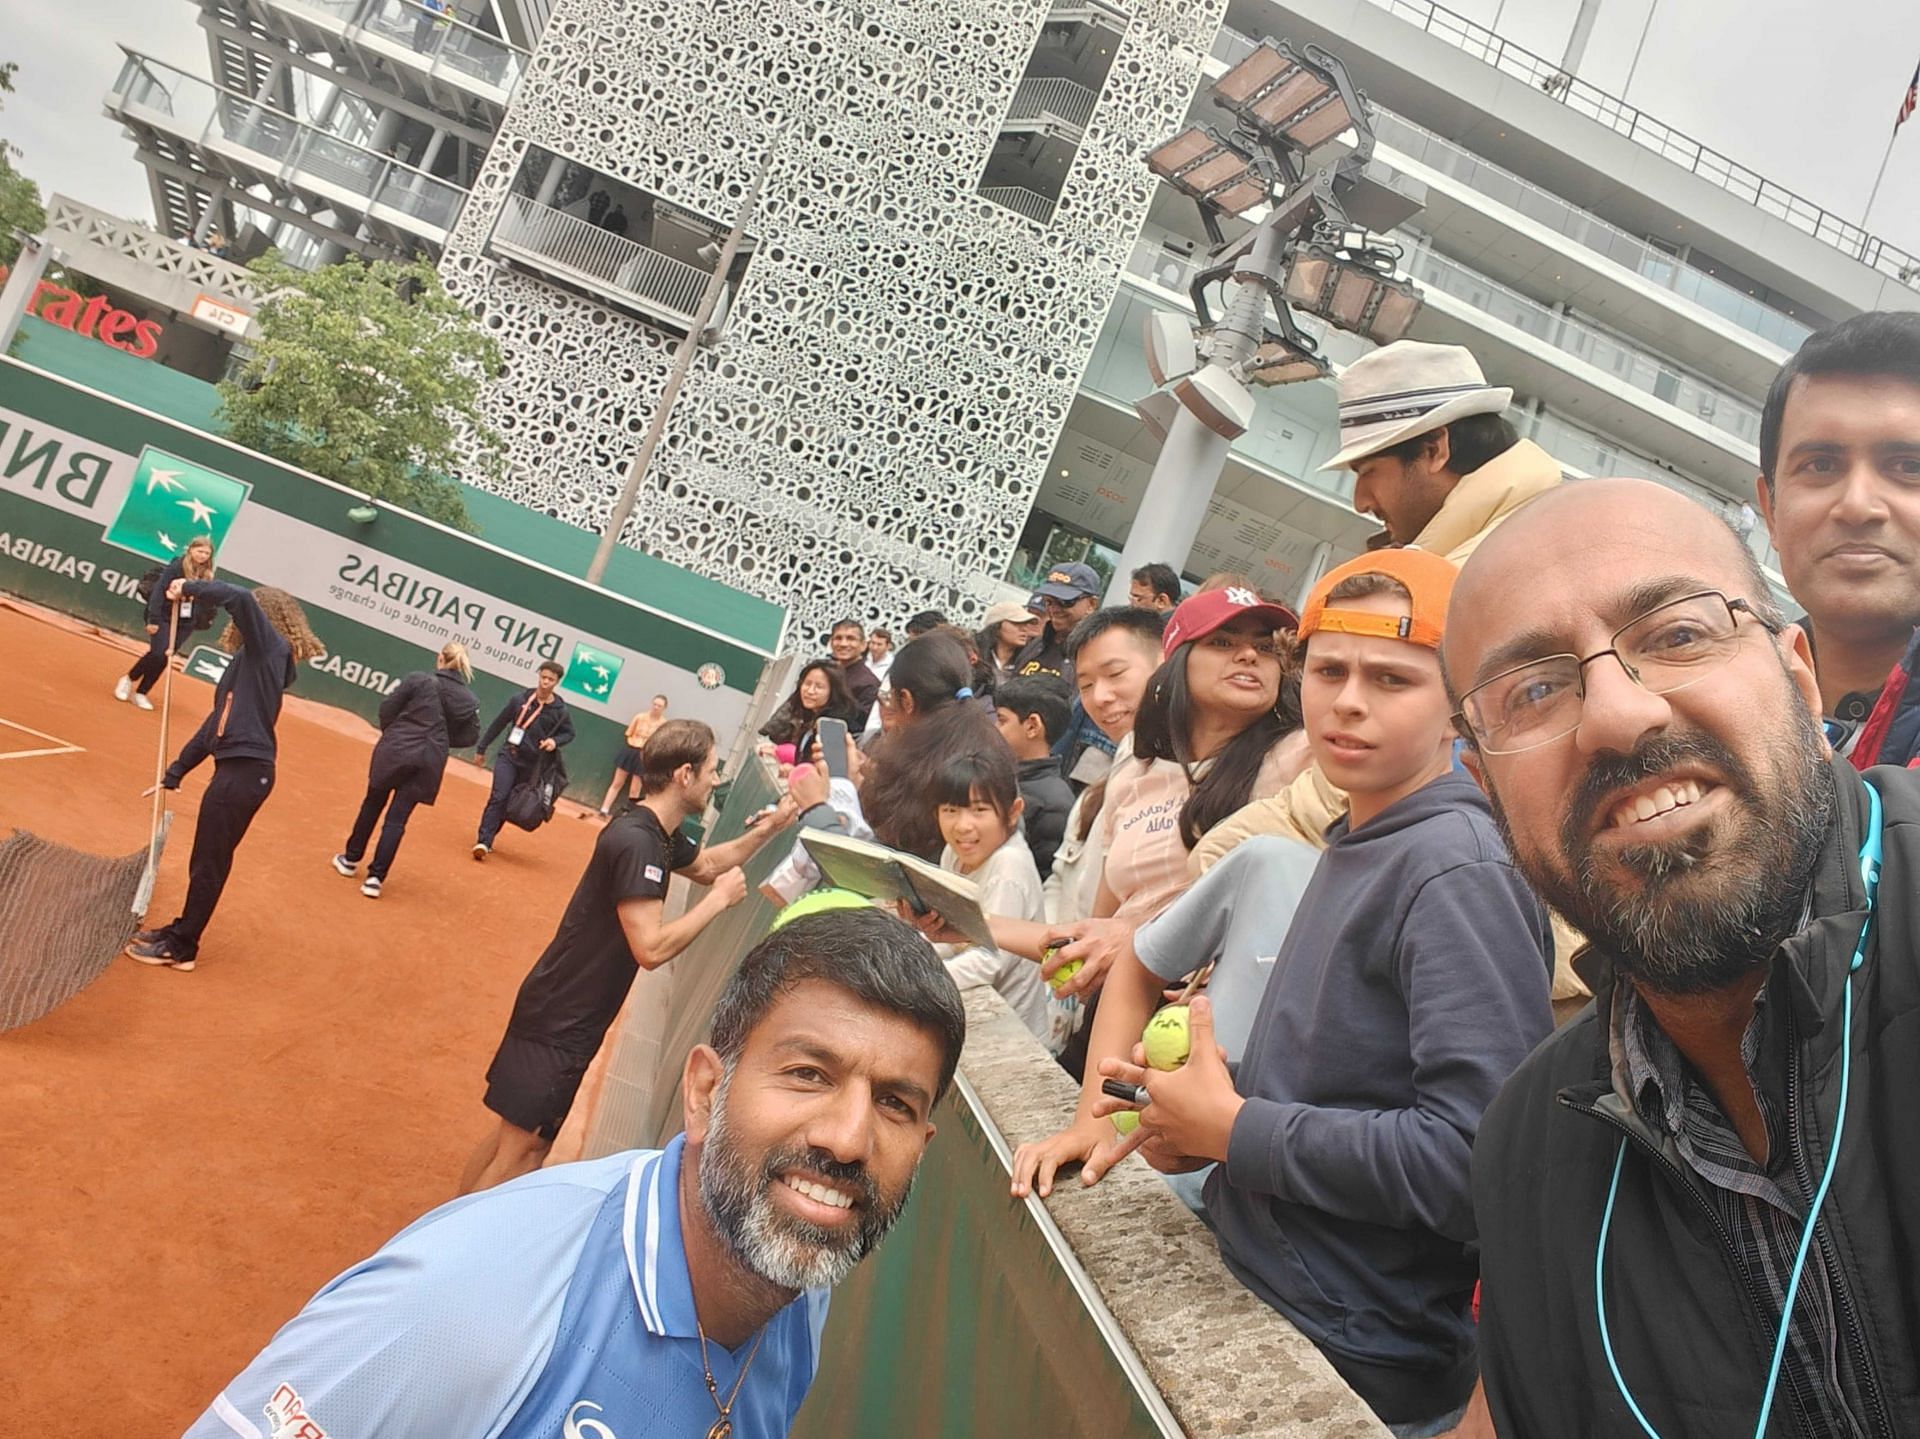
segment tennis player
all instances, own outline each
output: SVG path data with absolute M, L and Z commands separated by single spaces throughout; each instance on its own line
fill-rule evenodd
M 816 1373 L 830 1288 L 877 1246 L 902 1210 L 960 1053 L 966 1024 L 958 992 L 928 943 L 897 919 L 872 908 L 821 913 L 793 921 L 752 949 L 718 1001 L 710 1045 L 696 1046 L 684 1064 L 684 1131 L 663 1148 L 552 1168 L 440 1207 L 324 1287 L 192 1424 L 186 1439 L 534 1439 L 758 1439 L 786 1434 Z
M 686 820 L 703 812 L 720 777 L 716 736 L 703 721 L 666 721 L 647 742 L 641 758 L 643 801 L 604 828 L 552 940 L 519 988 L 505 1034 L 487 1073 L 485 1103 L 500 1123 L 477 1147 L 462 1177 L 463 1194 L 525 1174 L 542 1163 L 572 1105 L 578 1087 L 628 994 L 637 968 L 654 969 L 684 950 L 714 918 L 746 897 L 746 883 L 738 867 L 795 817 L 798 806 L 786 796 L 732 841 L 698 848 L 680 829 Z M 664 899 L 675 872 L 709 889 L 706 895 L 673 920 L 664 917 Z

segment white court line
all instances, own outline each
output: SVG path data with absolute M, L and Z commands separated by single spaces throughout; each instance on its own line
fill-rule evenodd
M 84 747 L 63 740 L 56 736 L 39 731 L 13 721 L 0 718 L 0 726 L 20 731 L 41 740 L 49 741 L 52 747 L 17 751 L 0 752 L 0 761 L 67 754 L 85 753 Z

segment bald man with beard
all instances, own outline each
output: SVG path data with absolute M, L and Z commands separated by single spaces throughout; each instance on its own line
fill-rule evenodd
M 1596 1001 L 1529 1056 L 1485 1115 L 1474 1153 L 1474 1197 L 1482 1250 L 1481 1366 L 1488 1410 L 1499 1435 L 1539 1439 L 1659 1435 L 1690 1438 L 1920 1434 L 1920 1149 L 1911 1142 L 1920 1083 L 1920 978 L 1915 929 L 1920 880 L 1920 774 L 1884 767 L 1861 774 L 1832 756 L 1819 727 L 1820 700 L 1805 634 L 1780 620 L 1752 558 L 1724 523 L 1676 493 L 1639 480 L 1587 481 L 1541 497 L 1496 531 L 1463 569 L 1442 653 L 1469 766 L 1485 786 L 1515 862 L 1543 898 L 1592 938 L 1581 961 Z M 1874 847 L 1882 851 L 1877 887 L 1867 881 Z

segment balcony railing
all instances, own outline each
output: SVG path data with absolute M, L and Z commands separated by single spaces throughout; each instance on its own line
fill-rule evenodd
M 1715 428 L 1750 445 L 1757 445 L 1761 413 L 1751 403 L 1692 375 L 1610 333 L 1540 303 L 1430 249 L 1412 259 L 1407 267 L 1419 285 L 1460 299 L 1476 310 L 1520 329 L 1563 352 L 1583 360 L 1632 387 L 1700 418 Z
M 697 313 L 711 273 L 523 195 L 510 195 L 493 231 L 493 249 L 553 274 L 575 280 L 601 292 L 638 303 L 650 311 L 663 312 L 690 322 Z
M 1097 103 L 1098 93 L 1071 80 L 1055 77 L 1023 79 L 1016 91 L 1007 116 L 1008 120 L 1040 120 L 1050 116 L 1077 130 L 1084 130 Z
M 1375 4 L 1501 71 L 1549 94 L 1567 106 L 1841 252 L 1907 284 L 1920 277 L 1920 259 L 1751 170 L 1552 63 L 1431 0 L 1371 0 Z
M 979 191 L 982 196 L 996 204 L 1044 224 L 1050 221 L 1056 207 L 1056 202 L 1037 192 L 1022 186 L 982 186 Z
M 361 197 L 369 210 L 393 211 L 415 223 L 404 226 L 442 240 L 451 229 L 467 193 L 463 189 L 378 152 L 369 150 L 252 100 L 130 51 L 108 100 L 111 109 L 116 98 L 122 111 L 138 111 L 149 122 L 198 148 L 229 147 L 245 152 L 251 166 L 297 186 L 302 179 Z
M 1385 145 L 1467 185 L 1479 193 L 1514 210 L 1754 334 L 1792 352 L 1814 328 L 1701 269 L 1666 252 L 1376 103 L 1372 107 L 1377 137 Z M 1256 48 L 1258 42 L 1238 32 L 1222 28 L 1211 50 L 1214 56 L 1232 65 Z
M 413 52 L 432 70 L 446 69 L 507 92 L 512 92 L 530 57 L 528 52 L 451 16 L 430 11 L 416 0 L 268 0 L 272 3 L 323 15 L 342 25 L 349 34 L 358 31 L 384 38 Z
M 1812 327 L 1769 306 L 1733 286 L 1471 153 L 1462 147 L 1390 112 L 1376 110 L 1376 134 L 1385 144 L 1541 224 L 1585 248 L 1614 262 L 1764 339 L 1792 352 L 1812 333 Z

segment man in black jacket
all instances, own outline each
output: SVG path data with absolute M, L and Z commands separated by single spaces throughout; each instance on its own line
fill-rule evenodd
M 1647 481 L 1605 480 L 1567 487 L 1533 501 L 1487 540 L 1463 570 L 1444 652 L 1469 764 L 1489 791 L 1517 864 L 1546 901 L 1592 939 L 1581 959 L 1595 1002 L 1530 1056 L 1486 1114 L 1474 1154 L 1474 1197 L 1482 1250 L 1481 1367 L 1491 1421 L 1501 1436 L 1586 1437 L 1904 1436 L 1920 1433 L 1920 1165 L 1907 1135 L 1920 1082 L 1920 981 L 1915 929 L 1920 882 L 1920 775 L 1882 767 L 1862 776 L 1832 757 L 1818 724 L 1820 697 L 1803 632 L 1780 622 L 1752 557 L 1727 526 L 1690 501 Z
M 274 786 L 277 755 L 276 727 L 285 690 L 293 684 L 299 665 L 324 653 L 297 602 L 287 592 L 265 586 L 251 592 L 225 581 L 173 579 L 166 590 L 167 601 L 188 600 L 229 611 L 231 619 L 220 645 L 234 656 L 216 685 L 212 710 L 165 773 L 161 786 L 175 791 L 187 774 L 211 756 L 215 774 L 201 800 L 189 866 L 189 887 L 181 913 L 168 926 L 138 931 L 125 953 L 141 963 L 187 972 L 195 969 L 198 944 L 230 876 L 234 853 Z
M 509 795 L 521 780 L 537 774 L 541 754 L 550 753 L 571 742 L 575 735 L 568 706 L 556 691 L 565 669 L 559 663 L 547 659 L 538 666 L 536 686 L 510 698 L 479 739 L 474 762 L 485 766 L 485 751 L 504 730 L 506 738 L 494 766 L 491 792 L 481 818 L 471 856 L 478 862 L 489 855 L 505 817 Z

